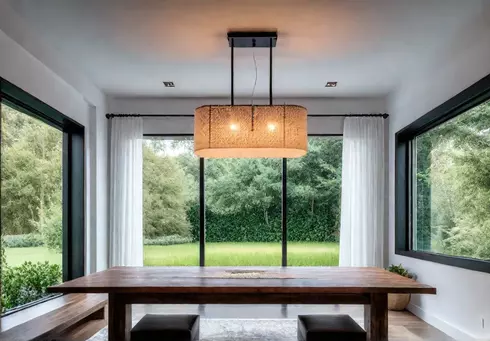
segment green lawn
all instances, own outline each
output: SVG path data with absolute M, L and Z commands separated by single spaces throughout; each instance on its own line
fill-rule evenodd
M 9 266 L 16 266 L 20 265 L 26 261 L 37 262 L 43 262 L 47 261 L 53 264 L 62 264 L 62 254 L 51 251 L 46 248 L 42 247 L 30 247 L 28 248 L 5 248 L 6 261 Z
M 206 243 L 206 265 L 213 266 L 281 266 L 281 243 Z M 339 247 L 337 243 L 290 243 L 288 245 L 288 264 L 292 266 L 338 266 Z M 144 246 L 144 264 L 150 266 L 172 266 L 199 265 L 199 247 L 198 243 L 164 246 Z M 41 262 L 46 261 L 53 263 L 61 264 L 61 255 L 42 247 L 33 248 L 5 248 L 7 263 L 11 266 L 21 265 L 24 261 Z
M 206 243 L 206 265 L 213 266 L 281 266 L 281 243 Z M 288 264 L 292 266 L 338 266 L 339 246 L 337 243 L 290 243 L 288 245 Z M 192 244 L 188 244 L 165 246 L 145 246 L 144 253 L 144 264 L 150 266 L 195 265 L 199 265 L 199 245 L 196 243 Z

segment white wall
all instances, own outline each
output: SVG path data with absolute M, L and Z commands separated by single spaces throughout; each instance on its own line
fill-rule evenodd
M 108 102 L 108 108 L 111 113 L 119 113 L 159 114 L 174 115 L 184 114 L 188 115 L 193 114 L 196 107 L 208 104 L 229 104 L 229 99 L 225 98 L 109 98 Z M 386 100 L 381 98 L 289 98 L 287 99 L 275 99 L 274 103 L 278 104 L 285 103 L 301 105 L 307 107 L 309 115 L 328 114 L 371 113 L 386 113 Z M 144 119 L 144 134 L 193 134 L 193 117 L 156 117 Z M 342 134 L 344 117 L 308 117 L 308 134 Z M 236 104 L 250 104 L 250 99 L 236 98 Z M 268 104 L 268 99 L 255 99 L 254 104 Z
M 218 104 L 230 104 L 230 98 L 180 98 L 126 97 L 110 97 L 108 100 L 108 111 L 114 113 L 164 114 L 193 114 L 196 107 L 203 105 Z M 386 102 L 385 98 L 369 97 L 366 98 L 274 98 L 274 104 L 295 104 L 305 106 L 310 114 L 343 113 L 363 113 L 386 112 Z M 250 99 L 236 98 L 234 104 L 251 104 Z M 268 99 L 254 99 L 254 104 L 268 104 Z
M 86 273 L 107 268 L 107 173 L 106 169 L 107 147 L 107 121 L 104 116 L 106 110 L 105 95 L 84 78 L 59 61 L 52 50 L 45 49 L 26 28 L 15 14 L 5 3 L 0 3 L 0 76 L 12 83 L 76 121 L 85 126 L 86 178 L 86 264 Z M 97 204 L 92 206 L 90 201 L 92 197 L 97 197 Z M 10 37 L 14 35 L 16 40 L 23 42 L 23 47 Z M 37 56 L 42 56 L 42 61 Z M 94 119 L 89 118 L 94 115 Z M 69 84 L 66 79 L 70 80 Z
M 414 296 L 410 306 L 410 310 L 438 328 L 453 336 L 456 340 L 490 340 L 490 274 L 477 272 L 401 256 L 394 254 L 394 134 L 407 125 L 490 73 L 490 14 L 488 10 L 466 27 L 448 48 L 440 53 L 439 59 L 430 61 L 409 79 L 404 81 L 396 93 L 390 98 L 389 105 L 390 120 L 389 161 L 389 219 L 390 263 L 401 263 L 417 274 L 419 281 L 436 287 L 438 292 L 436 296 L 422 295 Z M 485 328 L 482 328 L 482 318 L 485 318 Z

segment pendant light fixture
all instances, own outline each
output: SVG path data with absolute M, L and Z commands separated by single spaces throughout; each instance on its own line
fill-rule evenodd
M 273 105 L 272 90 L 272 49 L 276 46 L 277 32 L 228 32 L 228 39 L 231 50 L 231 105 L 205 105 L 195 109 L 194 122 L 194 136 L 195 154 L 200 157 L 209 158 L 293 158 L 305 155 L 307 151 L 307 111 L 304 107 L 296 105 Z M 269 48 L 270 62 L 269 105 L 234 105 L 234 48 Z

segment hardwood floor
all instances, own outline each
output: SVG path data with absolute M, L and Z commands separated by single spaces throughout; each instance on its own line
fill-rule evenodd
M 258 318 L 263 319 L 296 318 L 298 314 L 344 313 L 350 315 L 359 323 L 363 322 L 364 311 L 362 306 L 352 305 L 333 305 L 329 306 L 317 305 L 224 305 L 133 305 L 133 320 L 139 319 L 148 313 L 170 314 L 189 313 L 195 313 L 200 314 L 202 318 L 216 318 L 220 319 L 233 318 L 251 319 Z M 455 340 L 408 312 L 397 312 L 389 311 L 389 341 L 454 341 Z M 79 327 L 64 336 L 63 340 L 76 341 L 82 341 L 88 339 L 104 326 L 93 322 Z

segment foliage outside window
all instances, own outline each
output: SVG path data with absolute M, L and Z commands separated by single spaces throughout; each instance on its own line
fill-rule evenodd
M 288 160 L 287 165 L 288 173 L 287 177 L 288 215 L 288 264 L 296 266 L 331 265 L 338 265 L 339 257 L 340 207 L 342 167 L 342 137 L 309 137 L 308 154 L 300 158 Z
M 205 264 L 222 266 L 259 265 L 281 265 L 282 219 L 282 159 L 207 159 L 205 163 L 205 193 L 206 211 Z M 199 159 L 193 155 L 193 140 L 175 138 L 146 138 L 144 153 L 144 207 L 145 265 L 199 265 Z M 339 235 L 342 138 L 333 137 L 310 137 L 308 156 L 294 160 L 288 160 L 288 198 L 287 224 L 288 238 L 288 264 L 293 266 L 338 265 L 338 243 Z
M 145 140 L 143 154 L 143 185 L 144 213 L 143 218 L 144 246 L 144 264 L 150 266 L 170 266 L 199 265 L 199 211 L 198 190 L 199 160 L 193 153 L 193 141 L 189 139 L 172 139 L 150 138 Z
M 207 159 L 205 165 L 206 223 L 206 265 L 225 266 L 243 265 L 248 266 L 280 266 L 282 257 L 281 248 L 281 187 L 282 159 L 251 159 L 247 158 L 239 159 L 223 158 L 225 159 Z
M 2 131 L 1 162 L 1 213 L 2 235 L 2 307 L 3 311 L 46 297 L 46 287 L 60 282 L 62 275 L 61 265 L 62 261 L 62 165 L 63 132 L 14 108 L 14 107 L 2 102 L 1 108 Z
M 412 240 L 413 250 L 485 260 L 490 260 L 490 102 L 485 102 L 450 120 L 416 137 L 413 142 L 412 166 L 413 170 L 412 191 L 413 203 Z

